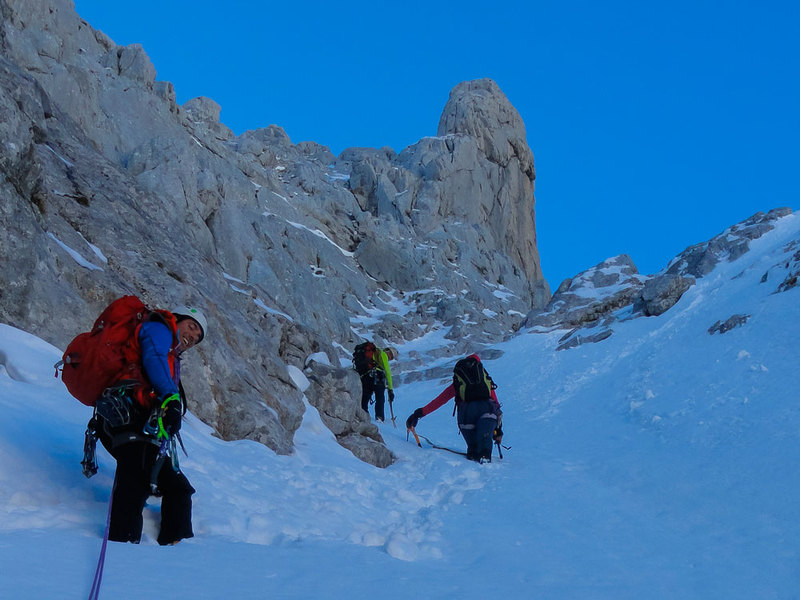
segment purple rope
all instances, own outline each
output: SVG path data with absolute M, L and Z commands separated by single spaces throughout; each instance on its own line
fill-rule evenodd
M 116 486 L 116 472 L 112 488 L 108 508 L 107 521 L 99 558 L 92 587 L 89 596 L 89 600 L 97 600 L 99 597 L 100 586 L 102 578 L 110 528 L 110 524 L 114 490 Z

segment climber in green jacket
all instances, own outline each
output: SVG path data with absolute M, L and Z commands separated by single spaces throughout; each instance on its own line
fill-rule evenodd
M 396 359 L 399 353 L 393 348 L 381 349 L 371 342 L 365 342 L 356 346 L 353 355 L 353 362 L 355 370 L 360 374 L 362 389 L 361 408 L 368 413 L 369 404 L 374 393 L 375 403 L 375 417 L 377 421 L 384 422 L 385 392 L 388 388 L 388 399 L 391 404 L 394 400 L 394 394 L 392 378 L 389 361 Z

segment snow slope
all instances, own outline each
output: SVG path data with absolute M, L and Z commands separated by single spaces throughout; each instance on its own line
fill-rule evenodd
M 800 451 L 800 288 L 774 294 L 789 256 L 788 242 L 800 239 L 800 217 L 792 215 L 778 221 L 776 229 L 752 243 L 751 251 L 733 263 L 722 263 L 662 316 L 621 321 L 607 340 L 556 353 L 560 333 L 524 333 L 496 347 L 505 354 L 485 365 L 497 382 L 505 413 L 505 457 L 485 466 L 406 441 L 404 430 L 381 425 L 384 438 L 401 460 L 385 471 L 360 462 L 338 445 L 309 405 L 292 456 L 279 456 L 252 441 L 224 442 L 211 436 L 209 428 L 190 415 L 182 430 L 189 456 L 181 464 L 196 489 L 194 511 L 195 538 L 166 549 L 154 544 L 159 503 L 146 507 L 145 538 L 140 546 L 109 544 L 101 597 L 120 599 L 160 595 L 173 598 L 556 598 L 797 598 L 800 587 L 798 455 Z M 101 543 L 114 464 L 100 447 L 100 473 L 88 481 L 80 473 L 83 429 L 90 411 L 71 398 L 51 374 L 61 351 L 6 324 L 0 329 L 0 598 L 80 598 L 88 595 Z M 441 445 L 463 449 L 449 405 L 420 421 L 419 431 Z M 395 407 L 399 422 L 438 393 L 447 381 L 422 381 L 399 387 Z M 747 324 L 721 335 L 707 333 L 710 326 L 735 314 L 750 314 Z

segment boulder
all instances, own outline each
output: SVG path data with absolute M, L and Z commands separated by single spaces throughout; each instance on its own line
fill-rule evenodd
M 681 297 L 695 282 L 694 277 L 685 277 L 672 273 L 667 273 L 647 281 L 634 301 L 633 307 L 635 312 L 640 312 L 647 316 L 659 316 L 676 304 Z
M 360 408 L 361 383 L 358 374 L 352 369 L 336 368 L 311 359 L 305 371 L 310 384 L 305 393 L 311 405 L 317 408 L 324 423 L 334 434 L 341 445 L 348 449 L 360 459 L 379 467 L 384 468 L 392 464 L 397 458 L 385 446 L 376 426 L 370 420 L 370 416 Z

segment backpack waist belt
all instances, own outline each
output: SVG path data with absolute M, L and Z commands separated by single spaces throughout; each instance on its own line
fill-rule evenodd
M 160 442 L 156 438 L 135 432 L 121 432 L 112 436 L 111 443 L 113 449 L 128 443 L 141 442 L 151 443 L 156 446 L 160 446 Z

